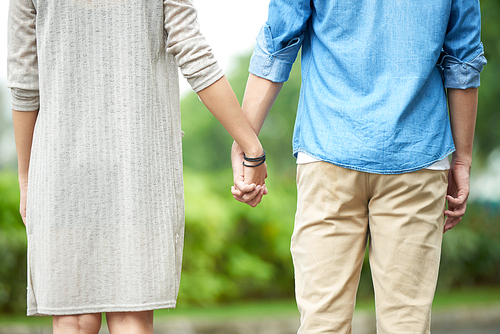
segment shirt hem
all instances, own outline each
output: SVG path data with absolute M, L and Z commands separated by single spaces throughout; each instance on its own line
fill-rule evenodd
M 149 310 L 172 308 L 176 307 L 176 301 L 169 301 L 165 302 L 151 303 L 136 305 L 105 305 L 93 306 L 79 307 L 57 308 L 44 307 L 32 308 L 28 308 L 27 312 L 27 316 L 41 316 L 64 315 L 87 314 L 93 313 L 116 312 L 137 312 Z
M 438 158 L 431 161 L 415 167 L 405 169 L 397 170 L 379 170 L 367 168 L 341 163 L 334 160 L 326 158 L 322 158 L 303 149 L 298 149 L 293 152 L 295 157 L 297 157 L 298 152 L 302 152 L 307 154 L 316 159 L 336 165 L 343 168 L 350 169 L 362 172 L 377 174 L 383 174 L 387 175 L 392 174 L 399 174 L 408 173 L 420 170 L 426 168 L 434 163 L 443 159 L 455 151 L 455 147 Z

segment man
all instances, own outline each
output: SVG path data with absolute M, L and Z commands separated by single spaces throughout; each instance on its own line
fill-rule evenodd
M 480 40 L 480 13 L 478 0 L 439 0 L 430 2 L 383 0 L 376 1 L 356 0 L 270 0 L 268 20 L 257 37 L 257 45 L 250 64 L 250 74 L 242 107 L 254 129 L 258 133 L 302 46 L 302 83 L 293 140 L 294 154 L 297 158 L 298 203 L 291 248 L 295 268 L 296 298 L 301 317 L 300 333 L 351 333 L 351 322 L 364 252 L 369 239 L 369 256 L 375 292 L 378 333 L 429 333 L 431 306 L 436 286 L 443 232 L 453 228 L 464 214 L 469 190 L 469 180 L 480 71 L 486 62 Z M 236 199 L 255 207 L 267 190 L 243 184 L 242 155 L 240 148 L 233 144 L 232 157 L 236 183 L 231 192 Z M 451 166 L 447 158 L 452 153 Z M 442 215 L 447 200 L 448 208 Z

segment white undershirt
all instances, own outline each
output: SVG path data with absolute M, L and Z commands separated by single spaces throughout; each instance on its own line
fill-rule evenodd
M 425 169 L 436 170 L 448 170 L 450 167 L 448 157 L 443 158 L 443 159 L 436 162 L 425 168 Z M 320 160 L 315 158 L 303 152 L 298 152 L 296 163 L 299 164 L 306 164 L 308 163 L 322 161 Z

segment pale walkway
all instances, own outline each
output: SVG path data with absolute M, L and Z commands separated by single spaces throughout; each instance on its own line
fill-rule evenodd
M 189 318 L 164 318 L 158 317 L 155 324 L 155 334 L 295 334 L 299 323 L 299 318 L 282 317 L 258 319 L 240 321 L 234 320 L 221 322 L 204 320 L 200 321 Z M 459 309 L 441 310 L 433 313 L 432 334 L 500 334 L 500 305 L 490 308 Z M 375 334 L 375 320 L 371 312 L 357 311 L 353 321 L 353 334 Z M 45 328 L 22 326 L 5 326 L 0 323 L 0 334 L 52 334 L 50 327 Z M 104 328 L 99 334 L 110 334 Z

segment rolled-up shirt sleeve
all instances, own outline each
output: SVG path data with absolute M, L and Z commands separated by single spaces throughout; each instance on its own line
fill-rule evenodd
M 32 0 L 11 0 L 9 5 L 8 24 L 8 34 L 7 85 L 11 90 L 12 100 L 12 109 L 19 111 L 31 111 L 39 109 L 39 91 L 38 68 L 36 37 L 36 12 Z
M 180 68 L 183 75 L 188 81 L 194 91 L 197 92 L 207 87 L 222 77 L 224 74 L 217 62 L 208 43 L 200 32 L 196 9 L 195 9 L 191 0 L 164 0 L 164 26 L 167 37 L 166 47 L 169 54 L 173 55 L 177 64 Z
M 480 73 L 486 63 L 486 59 L 484 56 L 483 46 L 480 40 L 480 27 L 481 25 L 479 0 L 454 0 L 452 4 L 449 22 L 441 56 L 438 65 L 441 68 L 445 87 L 458 89 L 475 88 L 479 87 L 480 83 Z
M 310 0 L 271 0 L 269 7 L 268 21 L 263 26 L 258 34 L 256 46 L 250 62 L 250 73 L 274 82 L 283 82 L 288 80 L 291 69 L 302 44 L 307 23 L 311 15 L 311 9 Z

